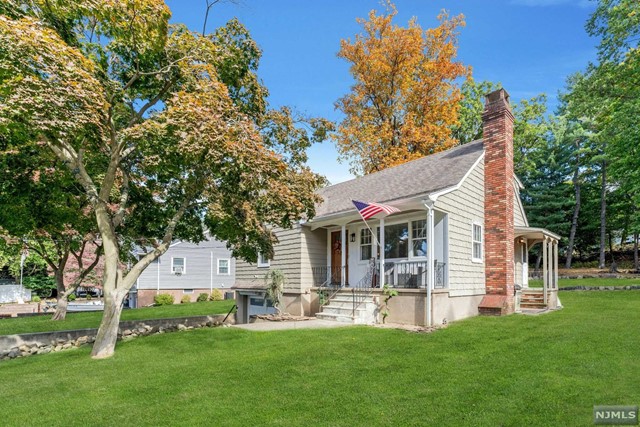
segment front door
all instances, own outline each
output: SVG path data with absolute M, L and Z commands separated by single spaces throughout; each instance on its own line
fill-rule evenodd
M 341 231 L 335 231 L 331 233 L 331 280 L 332 284 L 341 284 L 342 258 L 342 246 Z M 345 244 L 347 265 L 345 268 L 345 284 L 348 284 L 348 244 Z M 347 231 L 344 235 L 348 235 Z

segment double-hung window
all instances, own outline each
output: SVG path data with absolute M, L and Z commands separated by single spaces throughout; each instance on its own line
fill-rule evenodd
M 270 259 L 265 254 L 259 253 L 258 254 L 257 267 L 261 268 L 265 268 L 270 267 Z
M 371 259 L 372 255 L 372 235 L 370 229 L 364 228 L 366 229 L 361 229 L 360 234 L 360 260 L 364 261 Z
M 473 222 L 472 229 L 472 260 L 475 262 L 483 262 L 482 244 L 483 246 L 483 234 L 482 225 Z
M 412 253 L 413 257 L 427 257 L 427 230 L 426 226 L 427 222 L 425 218 L 425 220 L 416 220 L 412 221 L 412 232 L 411 237 Z
M 228 259 L 218 259 L 217 262 L 218 263 L 217 267 L 217 274 L 220 275 L 229 275 L 229 264 L 230 260 Z

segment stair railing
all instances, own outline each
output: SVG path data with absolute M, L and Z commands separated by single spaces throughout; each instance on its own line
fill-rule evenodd
M 359 307 L 372 293 L 374 288 L 379 287 L 379 274 L 376 259 L 370 259 L 366 274 L 352 289 L 352 316 L 355 317 L 356 311 Z
M 322 307 L 328 304 L 331 299 L 335 296 L 340 289 L 340 283 L 335 280 L 336 274 L 335 268 L 328 266 L 323 266 L 321 267 L 313 267 L 312 270 L 314 285 L 317 289 L 319 300 L 319 306 Z

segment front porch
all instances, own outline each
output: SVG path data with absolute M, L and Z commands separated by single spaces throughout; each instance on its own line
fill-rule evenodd
M 560 307 L 560 302 L 558 298 L 558 245 L 560 237 L 545 229 L 529 227 L 515 227 L 514 266 L 516 292 L 516 312 L 554 309 Z M 539 244 L 538 255 L 541 259 L 541 274 L 542 282 L 541 286 L 530 281 L 529 262 L 529 253 Z

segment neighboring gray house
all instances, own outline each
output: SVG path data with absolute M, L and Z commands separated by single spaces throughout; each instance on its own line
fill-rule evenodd
M 425 325 L 439 324 L 479 314 L 507 314 L 525 308 L 547 309 L 557 307 L 557 250 L 558 236 L 546 230 L 529 227 L 519 195 L 521 185 L 513 172 L 513 120 L 507 92 L 500 90 L 488 95 L 483 118 L 485 138 L 320 190 L 323 201 L 316 209 L 316 217 L 289 230 L 275 230 L 280 243 L 274 246 L 274 258 L 253 264 L 238 261 L 235 284 L 239 323 L 250 321 L 250 315 L 256 313 L 264 294 L 264 276 L 272 267 L 282 270 L 287 278 L 284 295 L 284 310 L 296 315 L 315 315 L 322 318 L 367 323 L 381 321 L 382 285 L 386 284 L 396 289 L 399 295 L 390 301 L 389 322 Z M 538 242 L 542 245 L 544 277 L 544 288 L 528 289 L 527 261 L 529 249 Z M 398 213 L 368 221 L 368 229 L 351 200 L 389 204 L 399 209 Z M 375 236 L 384 250 L 379 251 Z
M 193 302 L 201 292 L 209 294 L 215 289 L 219 289 L 223 293 L 230 292 L 235 280 L 235 260 L 231 257 L 231 253 L 227 248 L 225 243 L 213 239 L 207 234 L 207 239 L 197 244 L 180 241 L 173 242 L 167 252 L 147 267 L 138 280 L 137 285 L 137 306 L 141 307 L 152 304 L 154 296 L 159 293 L 167 293 L 173 295 L 176 303 L 180 303 L 184 295 L 189 295 Z M 142 251 L 137 255 L 143 255 Z

